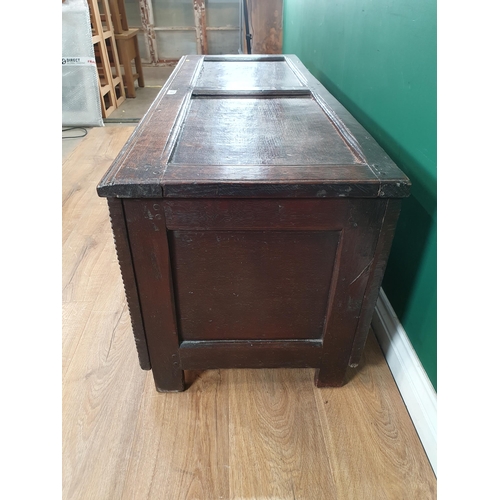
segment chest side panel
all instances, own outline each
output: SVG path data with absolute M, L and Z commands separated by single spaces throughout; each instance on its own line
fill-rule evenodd
M 350 296 L 350 307 L 359 307 L 363 284 L 373 254 L 383 201 L 360 200 L 354 204 L 346 200 L 165 200 L 161 204 L 164 210 L 171 265 L 179 335 L 182 341 L 217 341 L 290 340 L 297 339 L 321 341 L 324 335 L 331 297 L 336 293 L 338 270 L 353 263 L 352 276 L 349 282 L 362 287 Z M 356 251 L 350 251 L 341 259 L 339 254 L 341 243 L 346 234 L 363 234 L 367 237 L 358 241 Z

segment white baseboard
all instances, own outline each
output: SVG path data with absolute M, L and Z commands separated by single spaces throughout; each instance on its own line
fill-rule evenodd
M 390 369 L 433 469 L 437 477 L 437 395 L 411 344 L 405 331 L 398 319 L 383 290 L 381 290 L 376 306 L 372 324 L 373 329 L 383 351 Z

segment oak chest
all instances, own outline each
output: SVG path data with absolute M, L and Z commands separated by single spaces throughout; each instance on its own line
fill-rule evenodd
M 96 189 L 107 200 L 141 368 L 152 369 L 157 391 L 183 391 L 183 370 L 236 368 L 315 367 L 317 386 L 342 386 L 347 368 L 358 364 L 370 325 L 398 217 L 401 198 L 409 195 L 410 182 L 368 133 L 308 71 L 296 56 L 183 56 L 172 75 Z

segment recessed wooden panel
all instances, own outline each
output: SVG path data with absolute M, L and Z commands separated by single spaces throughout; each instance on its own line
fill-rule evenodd
M 209 61 L 205 60 L 203 64 L 202 70 L 196 83 L 197 87 L 238 90 L 240 89 L 293 87 L 302 86 L 300 80 L 298 79 L 285 61 L 261 61 L 257 62 L 241 61 Z
M 333 231 L 169 231 L 169 237 L 179 333 L 183 340 L 302 339 L 318 339 L 322 336 L 336 251 L 340 233 Z
M 348 165 L 360 162 L 346 144 L 319 105 L 311 97 L 277 98 L 205 98 L 192 100 L 186 119 L 171 161 L 174 164 L 199 165 L 322 165 Z

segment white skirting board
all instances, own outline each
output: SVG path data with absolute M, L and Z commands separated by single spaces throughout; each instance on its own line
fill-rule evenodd
M 403 327 L 397 317 L 383 290 L 381 290 L 376 306 L 372 326 L 394 378 L 435 474 L 437 475 L 437 394 L 419 360 Z

